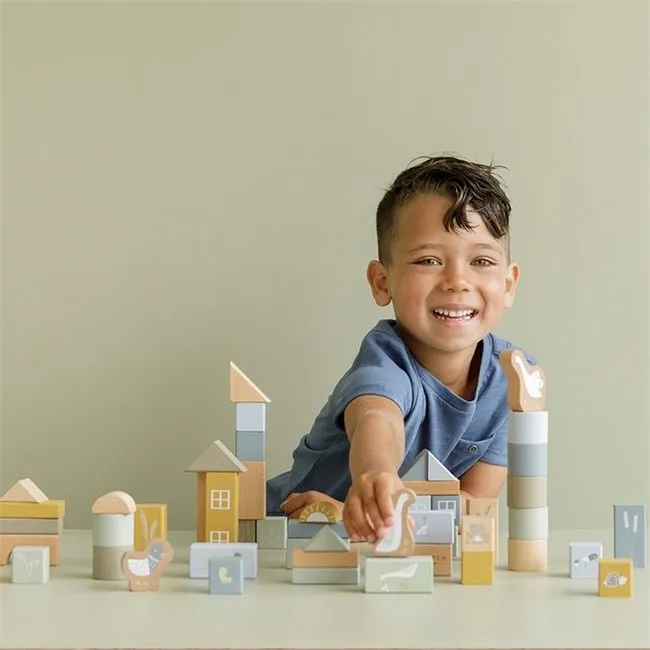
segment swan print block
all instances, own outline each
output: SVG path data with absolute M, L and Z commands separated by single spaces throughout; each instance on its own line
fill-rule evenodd
M 415 501 L 416 496 L 414 492 L 408 489 L 402 489 L 395 494 L 394 501 L 394 523 L 383 538 L 377 541 L 373 549 L 375 555 L 403 557 L 413 554 L 415 543 L 412 527 L 409 520 L 409 510 Z
M 17 584 L 46 584 L 49 580 L 50 574 L 49 570 L 50 562 L 50 549 L 46 546 L 15 546 L 11 554 L 12 576 L 12 583 Z
M 536 365 L 530 365 L 521 351 L 514 349 L 506 349 L 500 355 L 500 363 L 506 375 L 508 382 L 508 403 L 513 411 L 541 411 L 545 409 L 546 397 L 546 378 L 542 369 Z
M 367 557 L 365 564 L 365 593 L 433 593 L 433 559 L 431 555 L 425 556 L 395 557 Z

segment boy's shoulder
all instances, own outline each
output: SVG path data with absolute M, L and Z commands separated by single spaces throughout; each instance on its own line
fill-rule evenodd
M 529 364 L 534 365 L 538 363 L 537 358 L 515 343 L 507 339 L 503 338 L 492 333 L 488 335 L 491 341 L 491 352 L 492 360 L 499 364 L 499 357 L 502 352 L 509 349 L 516 349 L 522 352 Z

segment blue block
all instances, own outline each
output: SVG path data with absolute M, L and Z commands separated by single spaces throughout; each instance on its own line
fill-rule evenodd
M 244 586 L 243 565 L 243 559 L 240 557 L 211 557 L 209 561 L 209 594 L 242 594 Z

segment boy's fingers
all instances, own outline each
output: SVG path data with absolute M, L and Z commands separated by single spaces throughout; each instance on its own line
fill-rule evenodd
M 364 501 L 364 506 L 372 527 L 374 530 L 377 538 L 381 538 L 385 533 L 384 521 L 373 495 L 371 497 Z
M 369 541 L 374 540 L 374 533 L 368 522 L 360 499 L 352 499 L 345 509 L 349 509 L 348 517 L 351 524 L 360 535 L 362 539 L 366 539 Z
M 345 507 L 343 511 L 342 518 L 343 524 L 349 536 L 351 542 L 358 542 L 362 541 L 362 537 L 356 528 L 350 520 L 349 515 L 349 510 Z
M 380 515 L 383 520 L 383 526 L 388 527 L 394 523 L 394 509 L 393 498 L 391 492 L 388 488 L 382 487 L 376 491 L 376 500 Z
M 280 508 L 285 512 L 289 513 L 293 512 L 297 509 L 302 507 L 305 505 L 306 497 L 306 493 L 292 493 L 285 501 L 280 504 Z

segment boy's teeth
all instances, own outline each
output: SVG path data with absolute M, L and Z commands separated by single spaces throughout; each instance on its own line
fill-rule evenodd
M 454 311 L 439 309 L 435 309 L 434 312 L 439 315 L 456 318 L 470 316 L 474 313 L 474 310 L 469 309 L 458 311 Z

